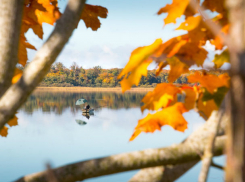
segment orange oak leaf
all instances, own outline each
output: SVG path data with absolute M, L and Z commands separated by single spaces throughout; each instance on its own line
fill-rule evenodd
M 187 40 L 181 40 L 179 41 L 175 44 L 171 50 L 167 55 L 167 57 L 171 57 L 175 55 L 177 52 L 178 54 L 178 52 L 182 46 L 184 46 L 187 42 Z
M 31 2 L 26 10 L 28 15 L 28 17 L 32 18 L 35 22 L 38 22 L 38 24 L 42 25 L 42 23 L 47 23 L 51 25 L 53 25 L 56 21 L 56 20 L 60 18 L 61 14 L 57 6 L 57 0 L 33 0 L 35 1 L 31 1 Z
M 216 11 L 216 12 L 224 14 L 226 10 L 225 5 L 225 1 L 223 0 L 204 0 L 202 4 L 203 7 L 208 9 L 213 12 Z
M 164 20 L 165 24 L 174 23 L 176 23 L 176 19 L 182 16 L 186 9 L 189 3 L 189 0 L 173 0 L 172 4 L 168 4 L 164 7 L 160 9 L 157 13 L 159 15 L 163 13 L 168 13 L 167 17 Z
M 177 93 L 180 93 L 180 89 L 171 83 L 160 83 L 159 85 L 158 83 L 154 90 L 147 93 L 142 100 L 142 101 L 144 104 L 141 108 L 142 113 L 145 109 L 153 110 L 157 110 L 163 107 L 163 108 L 168 106 L 172 100 L 173 100 Z
M 214 45 L 217 50 L 222 50 L 224 46 L 225 46 L 223 40 L 219 37 L 221 36 L 216 36 L 214 39 L 210 40 L 210 43 Z M 224 26 L 223 26 L 221 30 L 222 33 L 227 34 L 228 34 L 229 29 L 230 25 L 228 24 Z
M 12 84 L 16 83 L 21 77 L 23 72 L 23 71 L 17 68 L 15 68 L 14 75 L 12 79 Z
M 29 8 L 29 4 L 27 8 L 26 6 L 24 9 L 22 21 L 21 32 L 23 34 L 27 32 L 31 27 L 33 31 L 41 40 L 43 37 L 43 31 L 42 27 L 38 22 L 34 20 L 30 17 L 28 16 Z
M 210 74 L 202 74 L 202 75 L 198 72 L 194 72 L 196 73 L 189 76 L 188 77 L 188 82 L 193 83 L 199 82 L 201 85 L 201 86 L 205 87 L 208 91 L 209 92 L 212 94 L 217 91 L 217 88 L 225 86 L 225 87 L 229 88 L 229 78 L 228 74 L 223 74 L 218 76 Z
M 201 47 L 196 46 L 194 43 L 188 43 L 186 44 L 180 48 L 179 52 L 176 55 L 179 59 L 181 62 L 185 63 L 189 66 L 196 64 L 197 66 L 201 66 L 207 57 L 208 52 L 203 48 Z
M 169 83 L 170 82 L 174 82 L 181 74 L 189 72 L 189 66 L 182 62 L 176 57 L 171 57 L 173 58 L 168 58 L 167 61 L 170 66 L 170 70 L 168 78 Z
M 8 121 L 8 124 L 10 127 L 18 125 L 18 121 L 17 123 L 18 117 L 17 119 L 16 114 L 13 118 Z
M 27 50 L 26 50 L 27 48 L 36 50 L 36 48 L 32 45 L 27 42 L 26 38 L 22 35 L 23 36 L 20 36 L 19 48 L 18 53 L 18 60 L 19 58 L 18 63 L 21 64 L 22 66 L 26 66 L 25 65 L 28 59 L 27 54 Z
M 201 116 L 206 120 L 209 118 L 212 112 L 212 111 L 217 110 L 218 110 L 218 107 L 213 99 L 212 100 L 204 101 L 202 100 L 203 94 L 200 94 L 200 98 L 198 99 L 197 106 L 198 112 L 200 115 Z
M 3 127 L 0 131 L 0 135 L 3 137 L 7 137 L 8 133 L 8 127 L 4 126 Z
M 86 4 L 82 13 L 81 18 L 84 22 L 87 28 L 89 28 L 89 27 L 94 31 L 95 31 L 99 28 L 100 28 L 101 23 L 98 17 L 105 18 L 107 17 L 108 11 L 107 9 L 101 6 L 98 6 Z
M 182 86 L 181 88 L 182 92 L 185 96 L 184 105 L 185 107 L 188 111 L 194 108 L 195 108 L 196 101 L 197 97 L 197 93 L 193 87 L 187 86 Z
M 201 16 L 197 16 L 195 17 L 191 16 L 187 18 L 185 22 L 181 23 L 179 27 L 175 29 L 178 30 L 185 30 L 189 31 L 192 30 L 198 26 L 202 19 Z
M 156 52 L 157 56 L 168 55 L 165 57 L 170 57 L 174 56 L 176 57 L 182 62 L 189 66 L 191 66 L 195 64 L 198 66 L 201 66 L 206 58 L 208 53 L 205 49 L 199 46 L 199 42 L 194 42 L 190 41 L 188 33 L 184 35 L 173 38 L 166 42 L 161 45 Z
M 168 65 L 167 61 L 163 61 L 159 63 L 158 66 L 158 67 L 156 71 L 156 76 L 159 76 L 160 73 L 164 67 Z
M 182 114 L 187 111 L 185 108 L 184 104 L 179 102 L 180 103 L 173 104 L 175 105 L 162 109 L 164 110 L 159 111 L 154 114 L 149 114 L 144 118 L 138 121 L 138 125 L 135 128 L 135 130 L 133 134 L 130 139 L 130 141 L 134 140 L 141 132 L 152 132 L 152 133 L 156 130 L 161 130 L 161 127 L 165 125 L 168 125 L 174 128 L 175 130 L 183 132 L 186 128 L 187 130 L 187 123 Z

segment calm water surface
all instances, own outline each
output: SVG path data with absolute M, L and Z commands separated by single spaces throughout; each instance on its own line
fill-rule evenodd
M 184 115 L 189 123 L 188 128 L 184 133 L 174 131 L 171 127 L 167 126 L 163 127 L 161 132 L 157 131 L 152 134 L 141 133 L 132 143 L 128 141 L 139 119 L 147 115 L 146 111 L 142 114 L 140 110 L 140 101 L 146 93 L 127 93 L 123 95 L 119 93 L 101 92 L 83 93 L 39 92 L 35 92 L 28 100 L 18 112 L 18 125 L 9 129 L 9 133 L 7 138 L 0 137 L 0 145 L 1 149 L 0 162 L 0 182 L 7 182 L 12 181 L 24 175 L 40 171 L 45 170 L 45 165 L 48 161 L 54 167 L 93 158 L 102 157 L 114 154 L 150 148 L 158 148 L 181 142 L 185 138 L 193 131 L 203 124 L 204 120 L 198 116 L 195 112 L 189 112 Z M 138 171 L 133 171 L 85 180 L 87 182 L 124 182 L 129 180 Z M 75 105 L 75 101 L 80 98 L 87 99 L 92 107 L 96 108 L 95 114 L 88 119 L 82 115 L 81 107 Z M 197 181 L 199 172 L 201 167 L 199 163 L 180 178 L 176 182 L 184 182 Z M 217 169 L 211 168 L 208 180 L 208 182 L 219 182 L 224 181 L 223 172 Z M 224 164 L 224 157 L 216 157 L 214 161 L 220 164 Z M 85 121 L 87 125 L 79 125 L 75 120 L 78 119 Z

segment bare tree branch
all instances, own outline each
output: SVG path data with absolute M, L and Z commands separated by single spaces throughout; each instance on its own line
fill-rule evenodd
M 9 87 L 11 85 L 11 81 L 13 76 L 15 67 L 18 61 L 18 49 L 21 26 L 21 23 L 24 5 L 24 0 L 2 0 L 0 4 L 0 40 L 1 38 L 0 45 L 0 66 L 1 64 L 0 71 L 0 99 L 2 96 Z
M 154 167 L 142 169 L 135 175 L 128 181 L 130 182 L 172 182 L 176 180 L 185 173 L 196 164 L 200 161 L 198 159 L 197 161 L 193 161 L 181 164 L 171 165 Z
M 53 169 L 53 171 L 59 182 L 72 182 L 79 181 L 90 178 L 95 177 L 123 172 L 132 170 L 163 165 L 172 165 L 185 163 L 187 162 L 200 160 L 200 156 L 196 152 L 192 145 L 198 145 L 203 153 L 205 146 L 205 142 L 199 140 L 199 143 L 191 144 L 184 144 L 174 145 L 169 147 L 157 149 L 148 149 L 143 151 L 139 151 L 121 154 L 111 156 L 103 158 L 94 159 L 86 161 L 75 163 L 61 167 Z M 46 171 L 25 176 L 15 182 L 43 182 L 47 181 Z M 222 155 L 224 146 L 225 146 L 226 136 L 221 136 L 216 139 L 215 143 L 214 154 L 215 156 Z
M 24 70 L 23 75 L 19 81 L 8 89 L 0 100 L 0 130 L 15 113 L 20 106 L 25 102 L 29 95 L 34 89 L 41 81 L 49 70 L 51 65 L 55 60 L 69 39 L 73 31 L 76 27 L 79 21 L 81 13 L 85 4 L 85 0 L 69 0 L 68 4 L 62 17 L 58 20 L 54 30 L 48 39 L 40 49 L 37 53 L 33 60 Z
M 212 160 L 211 165 L 211 166 L 222 170 L 226 170 L 225 169 L 224 167 L 217 164 L 215 164 Z
M 173 174 L 177 168 L 181 171 L 181 170 L 185 172 L 193 165 L 193 163 L 187 167 L 180 164 L 192 162 L 200 161 L 200 156 L 197 152 L 203 153 L 207 143 L 207 139 L 210 133 L 209 129 L 214 125 L 213 119 L 217 119 L 213 113 L 209 120 L 200 128 L 193 133 L 193 134 L 180 144 L 164 148 L 156 149 L 149 149 L 147 150 L 120 154 L 108 157 L 90 160 L 76 163 L 57 168 L 52 170 L 60 182 L 71 182 L 83 180 L 89 178 L 122 172 L 132 170 L 163 165 L 176 165 L 173 169 L 175 170 L 170 170 L 170 166 L 166 168 L 169 170 L 164 177 L 169 176 L 169 174 Z M 19 182 L 29 182 L 46 181 L 46 171 L 26 176 L 16 181 Z M 222 154 L 225 143 L 225 136 L 219 136 L 215 142 L 214 153 L 215 156 Z M 219 135 L 224 134 L 224 130 L 226 126 L 227 120 L 226 116 L 224 115 L 219 131 Z M 152 171 L 157 171 L 156 173 L 161 176 L 162 173 L 159 173 L 164 168 L 158 168 L 152 169 Z M 150 181 L 155 182 L 154 179 Z M 185 167 L 184 171 L 183 166 Z
M 223 107 L 220 112 L 214 111 L 213 111 L 212 115 L 217 115 L 218 120 L 213 120 L 214 125 L 211 129 L 210 127 L 210 135 L 208 138 L 207 144 L 205 148 L 204 154 L 202 157 L 202 166 L 198 181 L 201 182 L 206 182 L 207 180 L 208 175 L 210 166 L 212 163 L 213 154 L 213 150 L 215 139 L 218 133 L 219 128 L 222 117 L 222 116 L 224 113 L 224 100 L 222 106 Z
M 48 162 L 46 165 L 47 171 L 46 169 L 47 181 L 50 182 L 58 182 L 58 181 L 52 170 L 51 166 Z

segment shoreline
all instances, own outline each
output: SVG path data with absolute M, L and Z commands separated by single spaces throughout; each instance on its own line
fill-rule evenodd
M 122 94 L 122 90 L 121 87 L 104 87 L 106 88 L 100 87 L 36 87 L 36 90 L 35 88 L 34 92 L 43 91 L 61 92 L 89 92 L 87 91 L 94 92 L 121 92 Z M 132 88 L 129 90 L 125 92 L 146 92 L 151 91 L 155 88 L 142 88 L 134 87 L 136 88 Z

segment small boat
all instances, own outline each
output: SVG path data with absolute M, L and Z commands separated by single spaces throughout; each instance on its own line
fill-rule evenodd
M 88 110 L 84 109 L 82 109 L 82 112 L 85 113 L 93 113 L 94 111 L 94 109 L 92 108 Z

